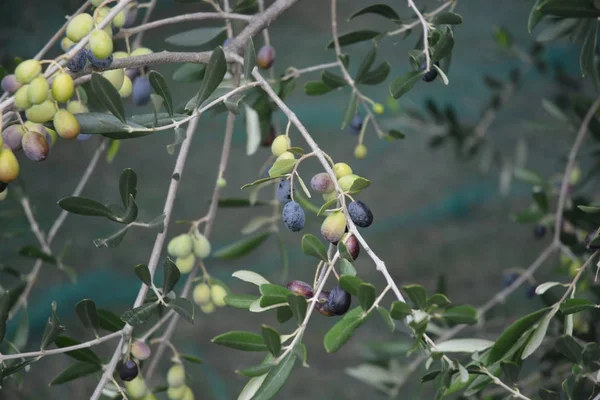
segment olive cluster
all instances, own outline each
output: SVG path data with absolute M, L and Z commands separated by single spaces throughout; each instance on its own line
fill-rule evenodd
M 349 309 L 351 305 L 351 295 L 338 286 L 334 286 L 330 291 L 322 291 L 316 301 L 315 307 L 320 314 L 327 316 L 340 316 L 345 314 Z M 313 288 L 306 282 L 295 280 L 286 285 L 287 289 L 298 295 L 303 296 L 308 299 L 312 299 L 314 296 Z
M 211 251 L 211 245 L 207 238 L 197 229 L 193 229 L 190 233 L 181 234 L 171 239 L 167 248 L 169 255 L 176 258 L 175 263 L 181 273 L 186 274 L 192 270 L 196 262 L 196 258 L 201 259 L 208 257 Z
M 193 293 L 193 299 L 203 312 L 207 314 L 214 312 L 217 307 L 222 307 L 226 305 L 225 298 L 227 296 L 227 292 L 223 286 L 216 284 L 209 285 L 209 284 L 203 282 L 195 286 Z
M 185 370 L 184 366 L 180 363 L 176 363 L 168 370 L 167 377 L 167 385 L 168 383 L 167 395 L 168 399 L 173 400 L 194 400 L 195 396 L 190 387 L 186 385 L 185 377 Z

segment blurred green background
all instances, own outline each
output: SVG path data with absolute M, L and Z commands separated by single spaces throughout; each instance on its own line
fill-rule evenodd
M 385 126 L 398 128 L 407 134 L 406 140 L 393 142 L 378 140 L 371 130 L 367 134 L 368 157 L 357 161 L 352 156 L 357 137 L 338 128 L 349 92 L 343 89 L 319 98 L 306 97 L 301 88 L 303 82 L 316 79 L 316 75 L 303 76 L 288 103 L 322 147 L 334 160 L 348 162 L 357 173 L 372 180 L 372 186 L 358 197 L 372 207 L 376 222 L 363 232 L 366 239 L 387 265 L 398 284 L 421 283 L 432 292 L 441 274 L 446 277 L 449 297 L 456 303 L 481 304 L 502 288 L 503 269 L 527 266 L 546 244 L 533 239 L 530 227 L 512 223 L 508 213 L 529 205 L 529 188 L 514 183 L 510 195 L 503 198 L 498 191 L 498 170 L 481 176 L 475 163 L 458 161 L 450 145 L 432 152 L 427 146 L 430 133 L 386 112 L 381 119 Z M 116 225 L 101 219 L 69 216 L 52 248 L 57 252 L 68 242 L 72 243 L 67 260 L 79 273 L 77 286 L 47 264 L 30 299 L 31 349 L 35 349 L 53 300 L 58 302 L 58 313 L 70 336 L 83 340 L 92 339 L 76 318 L 73 305 L 86 296 L 95 300 L 98 306 L 119 314 L 132 305 L 140 285 L 131 268 L 138 263 L 147 263 L 156 232 L 133 229 L 117 249 L 96 249 L 91 240 L 116 231 Z M 419 85 L 399 102 L 400 110 L 421 109 L 426 98 L 454 106 L 462 120 L 476 122 L 490 94 L 482 80 L 484 74 L 507 80 L 510 69 L 521 61 L 503 56 L 493 37 L 494 27 L 507 27 L 517 44 L 529 49 L 533 39 L 526 31 L 526 20 L 532 1 L 509 0 L 493 2 L 460 0 L 456 9 L 466 21 L 455 29 L 455 47 L 447 87 L 438 82 Z M 198 311 L 195 325 L 182 322 L 173 341 L 181 351 L 201 356 L 205 364 L 188 367 L 197 399 L 235 399 L 246 381 L 233 370 L 258 363 L 262 356 L 216 347 L 209 339 L 228 330 L 259 330 L 260 322 L 278 326 L 273 312 L 258 315 L 227 307 L 207 316 Z M 297 368 L 278 399 L 385 398 L 381 394 L 344 374 L 344 368 L 360 364 L 368 342 L 409 342 L 405 331 L 388 333 L 379 318 L 372 318 L 338 354 L 325 354 L 321 338 L 335 320 L 316 315 L 304 339 L 309 351 L 309 369 Z M 118 198 L 117 179 L 123 168 L 133 168 L 138 174 L 138 202 L 141 221 L 148 221 L 161 213 L 175 158 L 164 150 L 174 137 L 168 131 L 137 140 L 125 141 L 112 164 L 101 161 L 83 195 L 108 204 Z M 60 211 L 56 200 L 70 195 L 100 139 L 58 143 L 44 164 L 33 164 L 20 155 L 22 178 L 42 229 L 48 229 Z M 330 38 L 329 5 L 321 0 L 303 0 L 277 20 L 269 30 L 277 53 L 275 73 L 282 74 L 288 66 L 302 67 L 334 60 L 333 51 L 324 49 Z M 0 5 L 0 60 L 33 56 L 81 1 L 3 0 Z M 201 120 L 182 179 L 172 220 L 197 218 L 205 214 L 212 191 L 224 129 L 224 117 Z M 524 85 L 499 113 L 488 134 L 502 150 L 511 153 L 527 121 L 549 122 L 550 118 L 541 108 L 541 99 L 552 91 L 547 81 L 531 69 L 523 79 Z M 47 382 L 73 361 L 65 356 L 51 356 L 34 365 L 20 394 L 10 384 L 0 392 L 0 399 L 82 399 L 88 397 L 97 381 L 87 377 L 59 387 L 48 388 Z M 281 265 L 277 241 L 274 237 L 249 257 L 231 262 L 206 261 L 211 274 L 227 283 L 236 293 L 253 293 L 254 286 L 230 278 L 237 269 L 252 269 L 281 284 Z M 0 204 L 0 261 L 27 272 L 34 263 L 17 255 L 20 246 L 36 243 L 18 203 L 12 198 Z M 224 197 L 244 197 L 240 186 L 254 180 L 270 152 L 265 147 L 251 157 L 245 155 L 244 118 L 238 118 Z M 547 174 L 560 172 L 564 164 L 561 158 L 572 138 L 565 131 L 529 135 L 528 166 Z M 375 100 L 386 104 L 389 80 L 409 70 L 407 54 L 416 40 L 416 32 L 406 40 L 396 37 L 384 40 L 377 60 L 389 60 L 393 69 L 387 82 L 364 91 Z M 272 212 L 268 208 L 220 209 L 211 241 L 215 249 L 241 237 L 240 230 L 251 217 Z M 494 311 L 492 324 L 468 335 L 493 338 L 509 320 L 540 304 L 526 298 L 522 288 Z M 290 278 L 312 281 L 315 263 L 300 252 L 300 235 L 282 231 L 290 257 Z M 362 1 L 339 1 L 339 32 L 361 29 L 394 29 L 387 21 L 368 16 L 348 23 L 346 18 L 366 3 Z M 164 38 L 181 30 L 214 25 L 217 21 L 183 24 L 147 32 L 143 43 L 154 50 L 182 50 L 166 44 Z M 546 49 L 546 60 L 560 62 L 573 74 L 577 71 L 577 49 L 566 42 Z M 159 0 L 153 19 L 207 9 L 203 6 Z M 404 399 L 429 399 L 428 384 L 420 385 L 417 373 L 399 396 Z M 383 281 L 364 254 L 356 263 L 359 274 L 383 289 Z M 195 95 L 198 84 L 171 83 L 177 104 Z M 370 47 L 365 44 L 348 47 L 355 67 Z M 311 214 L 304 232 L 317 233 L 320 221 Z M 319 168 L 313 160 L 301 171 L 306 181 Z M 154 383 L 161 384 L 169 362 L 166 358 Z M 157 70 L 168 78 L 177 66 L 157 66 Z M 402 16 L 410 13 L 402 1 L 392 4 Z M 170 224 L 169 236 L 184 232 L 185 226 Z M 113 341 L 97 350 L 112 355 Z M 295 145 L 303 145 L 298 134 L 291 134 Z M 128 115 L 142 112 L 128 104 Z M 433 10 L 435 1 L 418 1 Z M 292 332 L 292 322 L 280 329 Z

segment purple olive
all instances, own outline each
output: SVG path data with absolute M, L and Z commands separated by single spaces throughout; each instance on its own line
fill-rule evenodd
M 313 292 L 313 288 L 307 283 L 299 280 L 295 280 L 290 282 L 286 285 L 286 288 L 296 294 L 303 296 L 308 299 L 313 297 L 314 293 Z
M 137 106 L 142 106 L 148 104 L 152 90 L 149 80 L 147 76 L 139 76 L 134 80 L 132 97 L 133 103 Z
M 312 189 L 320 193 L 328 193 L 334 190 L 334 184 L 332 180 L 328 174 L 324 172 L 316 174 L 312 177 L 311 181 L 311 185 Z
M 339 286 L 335 286 L 330 292 L 328 296 L 327 305 L 328 309 L 335 315 L 343 315 L 349 310 L 351 303 L 351 295 L 347 292 L 342 289 Z
M 16 91 L 22 87 L 22 84 L 18 82 L 14 74 L 9 74 L 11 75 L 6 75 L 2 80 L 0 84 L 2 90 L 10 94 L 14 94 Z
M 124 362 L 119 366 L 119 374 L 120 378 L 124 381 L 131 381 L 138 376 L 139 371 L 136 363 L 132 360 L 128 360 Z
M 29 131 L 24 134 L 22 141 L 22 148 L 27 158 L 33 161 L 42 161 L 46 159 L 48 155 L 50 148 L 49 144 L 46 138 L 43 134 L 33 131 Z
M 262 69 L 269 69 L 273 64 L 275 60 L 275 50 L 271 45 L 266 45 L 261 48 L 257 54 L 256 62 L 258 67 Z
M 9 148 L 14 152 L 20 150 L 22 147 L 21 143 L 25 130 L 20 124 L 15 124 L 7 127 L 2 133 L 2 137 L 3 145 Z

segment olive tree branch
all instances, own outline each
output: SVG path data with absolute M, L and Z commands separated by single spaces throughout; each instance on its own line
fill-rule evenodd
M 481 366 L 479 370 L 489 377 L 490 377 L 493 383 L 501 387 L 512 394 L 512 397 L 518 398 L 526 400 L 531 400 L 530 398 L 524 395 L 516 388 L 512 388 L 506 384 L 493 374 L 485 367 Z
M 409 24 L 405 24 L 400 28 L 396 30 L 392 31 L 386 33 L 387 36 L 394 36 L 412 29 L 421 23 L 421 19 L 417 19 L 417 20 Z M 449 0 L 430 13 L 424 14 L 425 19 L 429 19 L 434 16 L 438 14 L 450 6 L 456 4 L 457 0 Z

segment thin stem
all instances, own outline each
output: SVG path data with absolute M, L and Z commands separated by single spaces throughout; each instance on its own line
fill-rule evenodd
M 510 387 L 493 374 L 486 368 L 484 367 L 480 367 L 481 372 L 482 372 L 492 379 L 493 383 L 503 388 L 507 391 L 511 393 L 513 397 L 519 398 L 525 400 L 531 400 L 530 398 L 522 394 L 518 389 L 519 388 L 512 388 Z
M 429 45 L 428 38 L 429 26 L 427 22 L 418 8 L 415 4 L 413 0 L 408 0 L 408 4 L 413 10 L 417 16 L 423 29 L 423 42 L 424 48 L 423 50 L 425 54 L 426 60 L 426 71 L 429 71 L 431 67 L 431 63 L 429 51 Z
M 112 376 L 118 362 L 121 356 L 121 349 L 125 342 L 125 336 L 121 336 L 121 338 L 116 348 L 116 350 L 113 354 L 108 364 L 104 367 L 104 372 L 99 382 L 89 400 L 98 400 L 102 394 L 102 390 L 108 381 Z
M 387 36 L 394 36 L 412 29 L 421 23 L 420 18 L 412 23 L 403 25 L 402 27 L 396 30 L 386 33 Z M 425 14 L 426 18 L 428 19 L 438 14 L 450 6 L 456 4 L 456 0 L 449 0 L 433 11 L 431 13 Z
M 280 79 L 283 81 L 294 77 L 298 77 L 303 74 L 312 72 L 319 71 L 326 69 L 335 68 L 339 66 L 338 62 L 330 62 L 332 63 L 327 63 L 316 65 L 302 69 L 290 68 L 290 72 L 285 75 Z

